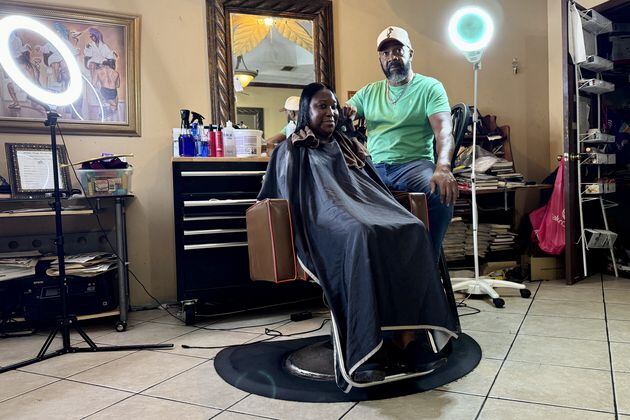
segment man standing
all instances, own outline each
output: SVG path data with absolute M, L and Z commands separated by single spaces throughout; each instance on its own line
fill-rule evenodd
M 457 184 L 451 170 L 451 160 L 454 148 L 450 110 L 447 95 L 441 83 L 433 78 L 414 73 L 411 66 L 414 53 L 407 32 L 401 28 L 392 26 L 385 29 L 377 38 L 377 48 L 380 64 L 387 79 L 369 84 L 355 94 L 344 108 L 344 114 L 348 117 L 365 118 L 368 132 L 368 149 L 379 174 L 389 189 L 425 193 L 428 198 L 430 230 L 437 261 L 443 239 L 453 214 L 453 204 L 458 195 Z M 437 159 L 434 163 L 434 141 L 436 146 Z

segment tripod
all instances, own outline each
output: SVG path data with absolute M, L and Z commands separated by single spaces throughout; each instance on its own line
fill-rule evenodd
M 61 196 L 59 181 L 56 133 L 57 121 L 60 115 L 46 106 L 47 118 L 44 125 L 50 129 L 52 152 L 52 164 L 54 188 L 54 204 L 56 237 L 55 241 L 59 266 L 59 290 L 61 309 L 61 314 L 58 318 L 55 326 L 46 339 L 42 347 L 34 358 L 0 368 L 0 373 L 16 369 L 51 358 L 69 353 L 90 352 L 123 351 L 160 348 L 172 348 L 174 344 L 146 344 L 115 346 L 98 346 L 79 325 L 76 316 L 68 313 L 67 302 L 68 298 L 67 283 L 65 272 L 65 256 L 61 209 Z M 70 344 L 70 329 L 75 330 L 89 346 L 87 347 L 75 347 Z M 58 333 L 60 333 L 63 345 L 61 349 L 48 353 L 50 347 Z M 118 256 L 118 263 L 123 263 Z

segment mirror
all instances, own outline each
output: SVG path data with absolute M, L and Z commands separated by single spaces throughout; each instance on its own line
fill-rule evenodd
M 228 119 L 236 123 L 243 122 L 247 127 L 262 130 L 265 138 L 275 135 L 287 124 L 287 114 L 281 111 L 288 96 L 299 96 L 303 87 L 312 82 L 319 81 L 334 86 L 333 38 L 332 27 L 332 4 L 330 0 L 296 0 L 292 1 L 256 0 L 245 2 L 238 0 L 208 0 L 208 39 L 213 123 L 225 123 Z
M 313 22 L 311 20 L 236 13 L 230 13 L 231 43 L 236 111 L 236 122 L 251 128 L 262 130 L 264 138 L 268 138 L 280 132 L 287 124 L 287 116 L 282 108 L 288 96 L 299 96 L 303 87 L 316 80 L 314 58 Z

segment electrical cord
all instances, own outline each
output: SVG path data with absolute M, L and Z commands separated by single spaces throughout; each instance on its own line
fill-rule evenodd
M 296 332 L 298 333 L 284 334 L 277 330 L 266 328 L 265 333 L 268 337 L 264 339 L 253 342 L 249 342 L 240 344 L 223 346 L 196 346 L 182 345 L 182 348 L 189 349 L 222 349 L 228 347 L 235 347 L 254 344 L 270 341 L 276 338 L 281 337 L 289 337 L 311 333 L 316 332 L 322 329 L 331 319 L 327 318 L 322 321 L 321 325 L 317 328 L 306 331 Z
M 93 205 L 90 198 L 86 195 L 83 186 L 79 182 L 81 192 L 82 192 L 92 212 L 95 216 L 99 228 L 111 250 L 121 264 L 125 265 L 128 271 L 137 283 L 141 286 L 144 291 L 158 306 L 162 308 L 172 317 L 182 322 L 181 318 L 169 311 L 167 304 L 163 304 L 160 300 L 150 293 L 146 287 L 129 267 L 119 254 L 109 239 L 107 234 L 101 222 L 100 218 L 96 209 Z M 273 325 L 282 322 L 291 321 L 289 318 L 271 323 L 238 327 L 234 327 L 229 329 L 214 328 L 197 325 L 190 325 L 197 328 L 214 331 L 230 331 L 248 328 L 252 328 Z M 264 309 L 287 305 L 288 304 L 299 303 L 312 300 L 313 299 L 303 299 L 292 302 L 266 306 L 237 311 L 221 314 L 216 314 L 215 316 L 221 316 L 230 315 Z M 66 153 L 69 164 L 76 178 L 79 179 L 78 175 L 67 150 L 68 149 L 60 124 L 57 124 L 57 128 L 63 143 L 66 149 Z M 298 334 L 305 334 L 313 331 L 306 331 Z M 320 329 L 324 327 L 322 325 Z

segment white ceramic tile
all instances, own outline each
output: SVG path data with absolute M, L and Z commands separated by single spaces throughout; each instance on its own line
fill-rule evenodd
M 302 420 L 314 420 L 337 419 L 349 410 L 353 405 L 353 403 L 309 403 L 279 400 L 267 398 L 252 394 L 232 407 L 231 406 L 230 411 L 262 416 L 277 419 L 288 419 L 292 420 L 298 418 Z
M 213 358 L 223 347 L 246 343 L 246 342 L 257 339 L 260 335 L 256 334 L 238 332 L 216 331 L 210 331 L 201 329 L 178 337 L 168 341 L 174 345 L 173 349 L 157 350 L 165 353 L 206 358 Z M 182 348 L 182 345 L 206 347 L 222 347 L 211 349 L 190 349 Z
M 501 366 L 502 361 L 494 359 L 482 359 L 477 367 L 471 372 L 458 380 L 439 388 L 440 390 L 452 391 L 483 396 L 487 394 Z
M 153 309 L 149 310 L 144 310 L 132 311 L 128 312 L 128 321 L 134 321 L 139 322 L 152 320 L 161 317 L 165 315 L 165 311 L 160 309 Z M 168 309 L 173 312 L 173 309 Z
M 30 359 L 35 358 L 42 347 L 46 340 L 46 335 L 40 335 L 36 334 L 28 336 L 4 338 L 0 339 L 0 366 L 6 366 Z M 58 336 L 53 342 L 49 349 L 48 353 L 49 353 L 62 348 L 62 341 Z
M 524 316 L 521 314 L 506 313 L 498 312 L 483 312 L 483 311 L 477 314 L 466 316 L 460 318 L 461 325 L 464 332 L 471 331 L 480 331 L 504 333 L 515 334 L 518 330 Z
M 610 343 L 610 346 L 612 357 L 613 370 L 617 371 L 630 373 L 630 343 Z
M 625 320 L 630 321 L 630 304 L 614 304 L 606 302 L 606 309 L 607 317 L 610 321 L 611 319 L 615 320 Z
M 312 319 L 296 322 L 290 322 L 280 327 L 274 328 L 277 331 L 288 336 L 284 337 L 279 337 L 275 340 L 290 339 L 295 339 L 318 336 L 321 336 L 325 339 L 330 337 L 331 322 L 325 318 L 317 317 Z
M 0 402 L 16 396 L 33 390 L 57 381 L 57 379 L 45 376 L 18 371 L 14 370 L 0 374 Z
M 109 406 L 132 395 L 122 391 L 62 380 L 4 402 L 0 404 L 0 419 L 67 419 L 79 419 Z
M 139 392 L 187 370 L 204 361 L 200 359 L 150 351 L 141 351 L 83 372 L 71 377 L 72 380 L 110 387 L 133 392 Z
M 165 342 L 196 330 L 194 327 L 159 324 L 148 322 L 131 326 L 124 332 L 114 332 L 100 337 L 95 341 L 100 344 L 121 345 L 146 344 L 153 344 Z
M 531 308 L 529 314 L 533 315 L 548 316 L 558 316 L 576 318 L 585 318 L 604 319 L 604 302 L 578 302 L 559 300 L 554 300 L 536 299 L 533 303 Z
M 555 405 L 574 408 L 613 412 L 612 383 L 611 376 L 609 371 L 553 366 L 531 363 L 516 362 L 507 360 L 503 366 L 489 396 L 507 399 L 517 399 L 522 401 Z
M 20 370 L 54 376 L 61 378 L 66 378 L 81 372 L 98 366 L 116 359 L 124 357 L 132 353 L 132 352 L 116 351 L 112 352 L 76 353 L 55 357 L 20 369 Z
M 592 319 L 576 319 L 565 317 L 558 317 L 544 316 L 528 315 L 525 320 L 519 334 L 555 337 L 607 341 L 606 330 L 606 325 L 604 320 Z
M 264 418 L 262 417 L 254 416 L 246 414 L 232 412 L 228 411 L 225 411 L 212 419 L 214 420 L 260 420 Z
M 391 399 L 360 402 L 345 416 L 343 420 L 372 420 L 395 419 L 445 419 L 470 420 L 474 419 L 479 410 L 484 399 L 483 397 L 440 391 L 427 391 L 427 392 Z
M 630 415 L 630 373 L 620 372 L 614 372 L 615 387 L 617 398 L 618 409 L 620 414 Z
M 595 288 L 579 288 L 571 286 L 545 287 L 541 287 L 536 295 L 536 300 L 540 299 L 563 300 L 575 302 L 603 302 L 603 297 L 601 289 Z
M 514 344 L 508 356 L 508 360 L 553 365 L 586 368 L 610 370 L 610 365 L 608 349 L 608 343 L 604 341 L 581 340 L 562 338 L 520 335 L 516 339 Z
M 574 420 L 614 420 L 614 414 L 610 414 L 598 412 L 536 404 L 515 401 L 501 400 L 490 398 L 485 403 L 479 417 L 480 420 L 502 420 L 506 419 L 515 420 L 547 420 L 551 419 Z
M 152 396 L 161 397 L 182 402 L 195 404 L 222 409 L 226 409 L 249 394 L 242 391 L 225 382 L 215 371 L 212 361 L 209 361 L 157 385 L 143 392 L 143 394 Z
M 205 420 L 210 418 L 221 412 L 213 409 L 178 402 L 148 397 L 140 395 L 136 395 L 129 398 L 88 417 L 88 419 L 158 419 L 193 419 Z
M 610 342 L 621 342 L 630 343 L 630 321 L 610 320 L 608 322 L 608 326 L 610 337 Z
M 505 358 L 512 343 L 516 335 L 507 333 L 500 333 L 477 331 L 465 331 L 465 333 L 473 338 L 482 348 L 482 358 L 503 359 Z
M 617 278 L 613 276 L 604 274 L 603 277 L 603 285 L 604 289 L 630 289 L 630 279 L 621 277 Z
M 630 304 L 630 287 L 625 289 L 605 289 L 604 294 L 605 292 L 605 298 L 607 303 L 618 304 L 626 304 L 626 305 Z
M 575 288 L 596 288 L 601 290 L 601 278 L 599 273 L 588 278 L 583 279 L 576 283 L 569 285 L 567 284 L 565 279 L 560 279 L 545 281 L 540 281 L 540 288 L 553 287 L 562 287 L 569 286 Z

